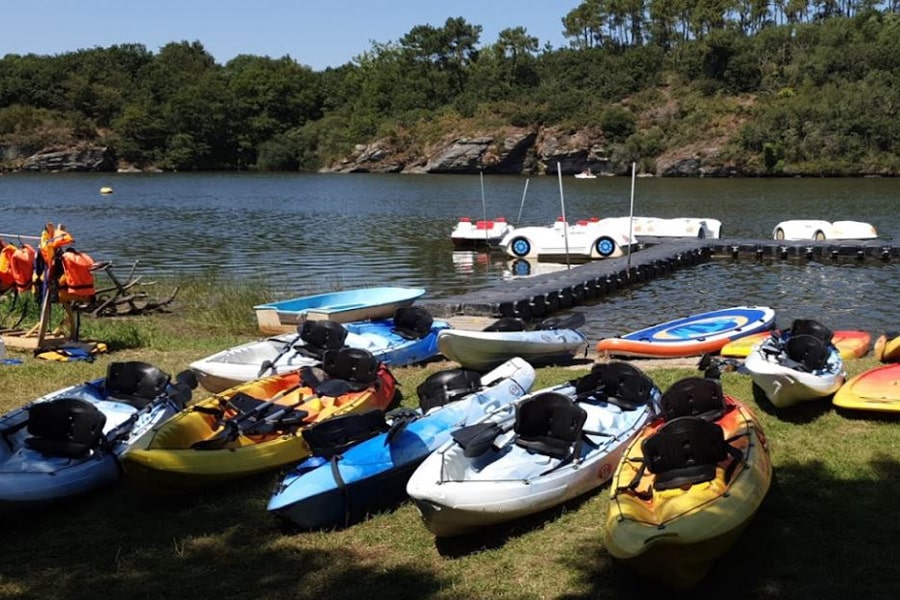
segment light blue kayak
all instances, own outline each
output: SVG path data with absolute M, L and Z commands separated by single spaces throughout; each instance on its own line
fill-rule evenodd
M 275 334 L 293 331 L 304 320 L 327 320 L 344 322 L 391 317 L 398 307 L 411 305 L 415 300 L 425 294 L 425 290 L 420 288 L 390 287 L 374 287 L 348 290 L 307 296 L 257 305 L 255 309 L 260 329 L 264 334 Z
M 518 356 L 482 376 L 472 371 L 454 369 L 433 374 L 418 390 L 422 405 L 411 421 L 395 420 L 391 430 L 364 441 L 333 457 L 316 456 L 302 462 L 285 476 L 268 503 L 268 510 L 291 524 L 307 529 L 325 528 L 346 525 L 406 497 L 405 486 L 412 472 L 434 450 L 451 439 L 452 432 L 484 417 L 488 413 L 514 401 L 528 392 L 536 379 L 534 368 Z M 442 389 L 451 401 L 431 407 L 431 397 Z M 453 399 L 456 393 L 460 394 L 459 399 Z
M 400 314 L 412 316 L 411 324 L 405 328 L 403 317 L 398 321 L 396 317 L 345 323 L 326 321 L 305 321 L 299 333 L 279 335 L 238 345 L 193 362 L 189 365 L 205 389 L 217 393 L 264 375 L 279 374 L 320 363 L 321 350 L 345 346 L 367 350 L 387 366 L 398 367 L 426 361 L 438 355 L 438 333 L 451 327 L 447 322 L 434 320 L 423 308 L 413 306 L 399 308 Z
M 0 417 L 0 513 L 40 505 L 87 492 L 116 481 L 121 477 L 120 456 L 156 425 L 182 410 L 196 382 L 189 372 L 181 373 L 173 383 L 168 375 L 144 362 L 115 362 L 110 364 L 107 377 L 67 387 L 37 399 Z

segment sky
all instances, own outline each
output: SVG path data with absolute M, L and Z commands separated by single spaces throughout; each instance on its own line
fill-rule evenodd
M 154 54 L 169 42 L 199 41 L 220 65 L 241 54 L 279 58 L 288 55 L 296 61 L 318 71 L 342 65 L 372 48 L 372 41 L 380 43 L 396 42 L 417 25 L 443 26 L 448 18 L 463 17 L 469 24 L 482 26 L 480 47 L 494 43 L 501 30 L 521 26 L 543 46 L 548 42 L 555 48 L 568 46 L 562 34 L 561 18 L 582 2 L 578 0 L 537 1 L 519 0 L 456 0 L 449 2 L 430 0 L 394 0 L 387 2 L 344 0 L 329 2 L 302 0 L 153 0 L 146 2 L 99 0 L 0 0 L 0 57 L 10 54 L 54 55 L 85 49 L 132 43 L 142 44 Z

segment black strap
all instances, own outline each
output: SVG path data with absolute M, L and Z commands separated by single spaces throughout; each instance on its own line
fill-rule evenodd
M 338 464 L 342 457 L 338 453 L 330 459 L 331 472 L 338 488 L 345 501 L 345 514 L 344 525 L 345 527 L 349 526 L 351 514 L 350 507 L 350 498 L 349 491 L 341 475 Z

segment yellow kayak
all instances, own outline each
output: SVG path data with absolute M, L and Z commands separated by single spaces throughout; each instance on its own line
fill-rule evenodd
M 611 555 L 641 574 L 654 578 L 674 589 L 690 589 L 703 577 L 717 558 L 733 545 L 761 504 L 771 484 L 772 468 L 765 436 L 754 414 L 741 402 L 723 393 L 719 380 L 692 377 L 677 382 L 662 397 L 663 416 L 647 426 L 628 448 L 613 477 L 611 499 L 604 535 L 605 545 Z
M 856 330 L 837 330 L 833 332 L 832 342 L 838 350 L 843 361 L 863 357 L 868 351 L 871 340 L 871 336 L 868 332 Z M 740 358 L 746 357 L 752 352 L 753 348 L 769 337 L 774 332 L 766 331 L 733 340 L 721 348 L 720 356 Z
M 250 381 L 195 403 L 156 428 L 141 447 L 133 447 L 121 458 L 127 477 L 143 486 L 160 491 L 188 491 L 267 471 L 298 462 L 312 454 L 302 430 L 332 417 L 374 409 L 385 410 L 394 400 L 396 381 L 388 369 L 366 350 L 344 348 L 326 359 L 322 370 L 309 368 Z
M 893 331 L 882 334 L 876 341 L 874 347 L 874 355 L 879 361 L 887 363 L 892 362 L 900 362 L 900 333 Z

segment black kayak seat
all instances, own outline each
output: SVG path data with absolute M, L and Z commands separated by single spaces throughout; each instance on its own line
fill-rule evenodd
M 350 385 L 351 391 L 359 391 L 373 384 L 377 378 L 380 362 L 372 353 L 364 349 L 344 347 L 338 350 L 326 350 L 322 357 L 322 369 L 332 378 L 346 380 Z
M 170 381 L 170 376 L 149 363 L 138 361 L 127 361 L 123 362 L 111 362 L 108 367 L 105 382 L 105 388 L 108 394 L 115 399 L 124 401 L 140 409 L 164 393 Z
M 425 381 L 417 387 L 417 393 L 421 410 L 426 413 L 433 408 L 444 405 L 480 390 L 482 386 L 480 373 L 469 369 L 448 369 L 434 373 L 427 377 Z
M 495 321 L 482 330 L 486 332 L 511 332 L 526 331 L 526 324 L 522 319 L 514 317 L 505 317 Z
M 804 369 L 811 372 L 824 368 L 826 366 L 830 353 L 829 347 L 816 336 L 802 334 L 804 335 L 792 335 L 788 340 L 786 346 L 786 352 L 789 359 L 803 366 Z
M 306 320 L 299 326 L 299 335 L 305 346 L 305 350 L 314 355 L 320 355 L 327 350 L 336 350 L 343 347 L 348 333 L 345 327 L 340 323 L 328 320 Z
M 302 436 L 309 445 L 313 454 L 328 458 L 341 453 L 354 444 L 388 430 L 384 413 L 380 410 L 375 409 L 359 413 L 351 413 L 330 418 L 310 426 L 302 430 Z
M 433 318 L 429 312 L 422 307 L 412 306 L 400 306 L 395 311 L 393 321 L 393 331 L 405 339 L 410 340 L 415 340 L 423 338 L 430 333 L 433 323 Z
M 720 380 L 716 379 L 699 377 L 688 377 L 674 383 L 662 396 L 660 402 L 662 414 L 667 421 L 686 416 L 700 417 L 709 421 L 715 421 L 725 413 L 726 407 Z
M 580 407 L 569 397 L 556 392 L 543 392 L 520 402 L 517 406 L 514 429 L 517 435 L 515 444 L 532 452 L 562 459 L 577 453 L 581 440 L 582 429 L 587 416 L 586 411 Z
M 672 489 L 704 482 L 714 479 L 717 465 L 727 457 L 728 453 L 723 430 L 718 424 L 693 416 L 682 416 L 666 423 L 654 434 L 642 442 L 643 460 L 649 471 L 655 475 L 653 486 L 656 490 Z
M 639 369 L 634 366 L 624 362 L 617 361 L 595 365 L 588 374 L 576 381 L 576 395 L 580 397 L 596 392 L 600 398 L 625 410 L 634 410 L 648 403 L 654 386 L 652 380 Z
M 103 436 L 103 427 L 106 422 L 106 415 L 90 402 L 79 398 L 61 398 L 51 401 L 35 403 L 28 410 L 29 414 L 27 430 L 31 437 L 25 439 L 26 446 L 45 455 L 72 458 L 80 458 L 99 446 Z
M 833 332 L 831 329 L 817 321 L 810 319 L 795 319 L 790 330 L 791 336 L 804 335 L 810 335 L 818 339 L 827 345 L 831 343 L 833 336 Z

